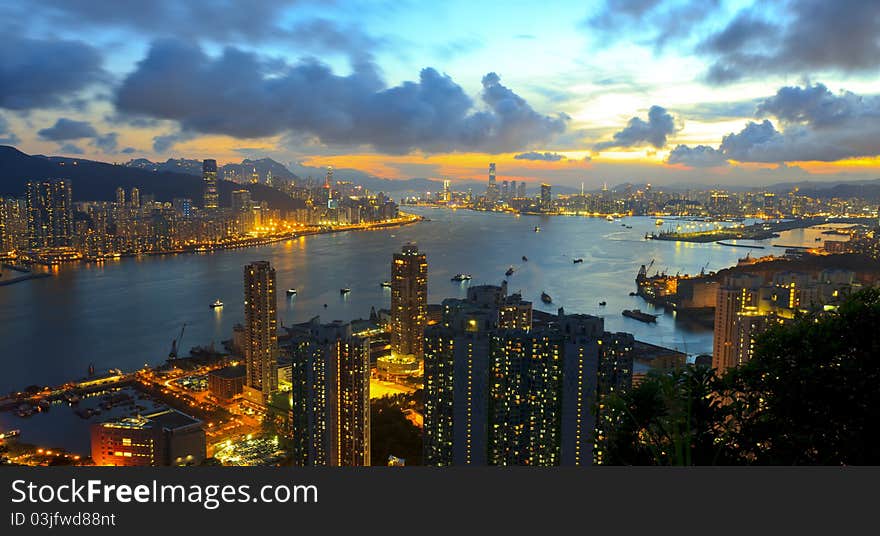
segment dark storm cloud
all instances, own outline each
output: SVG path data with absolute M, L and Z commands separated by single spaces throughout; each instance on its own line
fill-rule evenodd
M 515 155 L 513 159 L 523 160 L 546 161 L 555 162 L 567 158 L 561 154 L 550 152 L 536 152 L 532 151 Z
M 152 144 L 154 152 L 159 153 L 164 153 L 178 143 L 191 140 L 196 137 L 196 133 L 180 131 L 167 134 L 160 135 L 153 137 Z
M 637 146 L 650 145 L 656 148 L 662 148 L 666 143 L 667 137 L 676 131 L 675 120 L 663 107 L 655 105 L 649 109 L 647 121 L 637 117 L 631 118 L 623 130 L 616 132 L 613 136 L 613 140 L 596 144 L 594 148 L 599 151 L 616 147 L 624 148 Z
M 123 149 L 120 152 L 124 154 L 132 154 L 136 152 L 137 150 L 133 147 L 127 147 Z
M 290 65 L 229 46 L 217 57 L 210 57 L 197 45 L 175 40 L 161 40 L 153 43 L 148 54 L 122 82 L 116 96 L 117 109 L 126 114 L 178 121 L 183 131 L 219 134 L 248 138 L 294 132 L 313 135 L 327 145 L 365 144 L 387 153 L 404 153 L 417 149 L 429 152 L 460 150 L 511 151 L 548 141 L 565 130 L 568 117 L 562 114 L 554 117 L 539 114 L 524 100 L 502 84 L 497 74 L 489 73 L 482 79 L 481 106 L 477 105 L 450 77 L 430 68 L 422 69 L 419 80 L 388 88 L 370 61 L 355 62 L 351 73 L 344 76 L 335 75 L 328 66 L 313 59 Z M 223 80 L 222 91 L 209 81 Z
M 712 167 L 727 165 L 727 159 L 721 151 L 709 146 L 704 145 L 700 145 L 693 147 L 682 145 L 678 145 L 671 151 L 667 160 L 668 164 L 682 164 L 691 167 Z
M 43 139 L 51 141 L 59 141 L 72 140 L 84 138 L 90 138 L 98 136 L 97 130 L 88 122 L 73 120 L 66 118 L 59 118 L 53 126 L 39 130 L 38 135 Z
M 853 73 L 871 72 L 880 66 L 880 3 L 875 0 L 802 0 L 793 2 L 763 2 L 738 14 L 724 29 L 706 39 L 698 50 L 715 58 L 707 73 L 707 80 L 713 83 L 726 83 L 746 77 L 766 74 L 807 73 L 819 70 Z M 768 8 L 780 11 L 782 16 L 775 16 L 772 21 L 766 14 Z
M 29 110 L 34 108 L 58 106 L 63 103 L 65 98 L 97 81 L 104 79 L 101 55 L 92 47 L 80 41 L 31 39 L 16 35 L 14 31 L 7 28 L 0 28 L 0 108 L 15 110 Z

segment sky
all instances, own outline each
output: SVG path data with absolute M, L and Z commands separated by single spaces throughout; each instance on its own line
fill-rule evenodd
M 0 4 L 0 142 L 33 154 L 68 155 L 118 163 L 135 158 L 216 158 L 220 163 L 265 156 L 286 164 L 354 168 L 383 178 L 485 179 L 489 162 L 496 162 L 499 178 L 593 188 L 624 183 L 731 185 L 767 185 L 783 181 L 880 179 L 880 3 L 875 0 L 738 0 L 472 1 L 150 0 L 9 0 Z

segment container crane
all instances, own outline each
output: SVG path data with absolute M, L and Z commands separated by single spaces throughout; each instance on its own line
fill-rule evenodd
M 176 359 L 178 356 L 178 350 L 182 342 L 182 338 L 184 334 L 186 323 L 184 323 L 179 334 L 178 338 L 173 340 L 172 343 L 171 349 L 168 355 L 169 359 Z

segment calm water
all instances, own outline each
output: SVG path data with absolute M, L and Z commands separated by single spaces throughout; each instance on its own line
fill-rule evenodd
M 318 314 L 325 321 L 367 317 L 371 307 L 389 307 L 391 293 L 379 284 L 390 277 L 390 256 L 405 243 L 414 240 L 429 257 L 429 301 L 466 295 L 466 285 L 449 281 L 456 272 L 469 272 L 475 277 L 471 284 L 500 283 L 508 266 L 517 268 L 510 280 L 510 291 L 519 291 L 539 309 L 554 311 L 561 305 L 566 311 L 604 315 L 607 330 L 633 332 L 639 339 L 692 353 L 711 352 L 712 332 L 678 324 L 671 315 L 663 315 L 654 326 L 622 317 L 620 311 L 627 308 L 653 309 L 639 298 L 629 296 L 639 266 L 655 258 L 655 267 L 669 272 L 696 273 L 706 264 L 711 271 L 733 265 L 747 250 L 711 244 L 692 244 L 641 240 L 645 232 L 656 230 L 653 218 L 624 218 L 631 229 L 598 218 L 526 216 L 421 208 L 411 210 L 426 215 L 431 221 L 394 229 L 313 236 L 261 247 L 202 254 L 126 259 L 101 265 L 64 266 L 55 277 L 0 287 L 0 392 L 21 389 L 30 384 L 53 385 L 84 376 L 90 362 L 100 371 L 116 367 L 126 370 L 163 362 L 183 323 L 187 323 L 182 347 L 216 344 L 231 337 L 232 325 L 242 321 L 242 267 L 253 260 L 269 260 L 277 270 L 280 320 L 285 324 L 305 321 Z M 798 230 L 768 242 L 812 245 L 818 230 Z M 554 303 L 548 306 L 539 301 L 542 290 L 551 294 Z M 219 297 L 226 307 L 212 311 L 208 305 Z M 299 295 L 289 300 L 283 291 L 296 286 Z M 351 286 L 351 294 L 341 298 L 339 287 Z M 770 247 L 752 253 L 782 253 Z M 576 256 L 585 259 L 580 265 L 571 263 Z

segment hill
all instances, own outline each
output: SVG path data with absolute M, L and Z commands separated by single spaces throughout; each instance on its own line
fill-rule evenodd
M 192 174 L 167 171 L 155 171 L 142 167 L 137 167 L 64 157 L 49 157 L 41 155 L 28 155 L 10 146 L 0 146 L 0 195 L 23 196 L 26 183 L 30 180 L 50 178 L 66 178 L 72 181 L 73 197 L 75 201 L 97 200 L 102 201 L 114 201 L 116 188 L 121 187 L 127 190 L 137 186 L 142 195 L 152 194 L 160 201 L 170 201 L 176 197 L 189 197 L 198 205 L 203 194 L 201 177 Z M 282 192 L 261 184 L 240 185 L 220 180 L 218 186 L 221 206 L 229 206 L 231 202 L 231 191 L 243 188 L 249 190 L 254 201 L 266 201 L 272 209 L 291 210 L 303 207 L 302 201 L 293 199 Z

